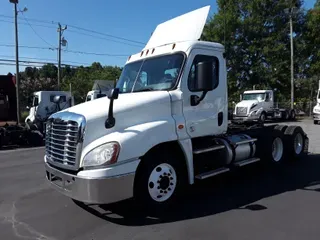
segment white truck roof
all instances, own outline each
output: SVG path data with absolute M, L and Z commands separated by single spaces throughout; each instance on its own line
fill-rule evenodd
M 219 43 L 201 41 L 201 43 L 198 41 L 200 38 L 207 19 L 210 8 L 210 6 L 206 6 L 190 12 L 179 16 L 158 25 L 149 40 L 145 47 L 139 53 L 129 56 L 129 57 L 126 63 L 132 62 L 146 58 L 164 54 L 165 53 L 172 53 L 181 51 L 185 51 L 190 48 L 198 44 L 202 46 L 207 46 L 211 48 L 215 48 L 220 51 L 224 51 L 224 46 Z
M 271 90 L 247 90 L 249 91 L 244 91 L 244 94 L 255 93 L 261 93 L 274 92 Z
M 162 23 L 157 26 L 145 47 L 144 50 L 167 44 L 180 42 L 187 41 L 192 41 L 200 39 L 201 35 L 207 19 L 210 8 L 210 6 L 206 6 L 195 10 L 179 16 Z

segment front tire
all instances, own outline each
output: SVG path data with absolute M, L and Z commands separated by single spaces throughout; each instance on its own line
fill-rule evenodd
M 264 112 L 262 112 L 259 118 L 259 122 L 263 124 L 265 122 L 266 118 L 266 113 Z
M 187 181 L 186 166 L 177 154 L 169 153 L 164 150 L 155 152 L 144 157 L 141 167 L 138 172 L 138 175 L 135 182 L 135 198 L 138 204 L 151 210 L 154 210 L 163 207 L 168 207 L 174 203 L 182 193 L 186 185 Z

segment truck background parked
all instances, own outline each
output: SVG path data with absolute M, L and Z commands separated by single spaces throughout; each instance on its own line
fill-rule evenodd
M 319 87 L 318 92 L 316 98 L 317 103 L 316 104 L 313 109 L 313 116 L 314 124 L 319 124 L 320 120 L 320 80 L 319 82 Z
M 263 124 L 268 118 L 271 119 L 294 120 L 296 117 L 296 110 L 288 108 L 280 108 L 276 106 L 275 99 L 275 94 L 273 90 L 250 90 L 244 92 L 241 96 L 241 101 L 236 104 L 234 111 L 233 120 L 236 121 L 240 120 L 243 121 L 257 121 Z

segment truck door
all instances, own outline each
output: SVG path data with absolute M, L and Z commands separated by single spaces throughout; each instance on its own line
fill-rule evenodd
M 227 100 L 227 90 L 225 68 L 225 60 L 222 55 L 222 52 L 211 49 L 193 49 L 190 54 L 186 66 L 181 83 L 181 87 L 183 91 L 183 112 L 186 122 L 187 132 L 191 138 L 208 135 L 216 134 L 220 134 L 226 131 L 228 123 Z M 196 85 L 197 80 L 196 65 L 202 61 L 212 61 L 213 73 L 212 80 L 214 83 L 214 89 L 208 92 L 207 93 L 202 101 L 197 106 L 192 106 L 191 99 L 192 95 L 200 96 L 204 93 L 196 89 L 197 83 Z
M 38 95 L 34 95 L 33 100 L 32 106 L 31 106 L 28 118 L 32 121 L 36 120 L 35 119 L 35 117 L 37 110 L 37 108 L 39 104 L 39 97 Z

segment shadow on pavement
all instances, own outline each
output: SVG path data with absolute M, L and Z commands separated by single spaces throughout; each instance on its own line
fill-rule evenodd
M 188 192 L 182 202 L 177 202 L 175 206 L 165 211 L 159 212 L 154 211 L 153 215 L 147 214 L 146 210 L 140 210 L 134 205 L 133 200 L 128 200 L 113 204 L 105 205 L 85 205 L 80 203 L 76 203 L 82 208 L 98 217 L 116 224 L 131 226 L 139 226 L 173 222 L 203 217 L 237 209 L 249 211 L 262 211 L 268 208 L 255 202 L 261 199 L 269 197 L 290 191 L 294 191 L 298 189 L 320 192 L 320 154 L 318 155 L 309 155 L 304 159 L 297 162 L 292 162 L 287 164 L 282 167 L 266 169 L 260 164 L 253 166 L 248 166 L 240 171 L 213 178 L 196 184 L 189 188 Z M 311 188 L 318 184 L 318 188 Z

